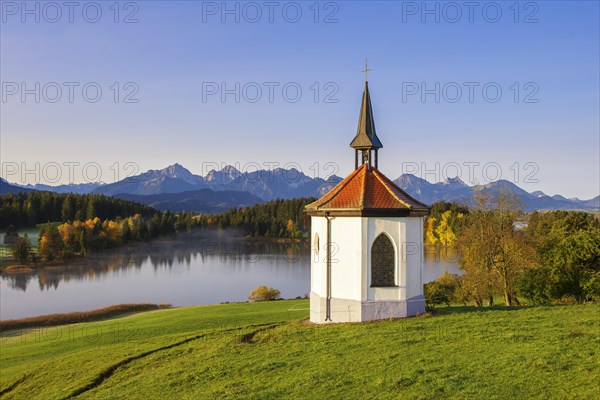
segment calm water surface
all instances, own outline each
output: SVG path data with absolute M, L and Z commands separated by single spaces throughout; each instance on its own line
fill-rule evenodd
M 118 249 L 95 255 L 91 260 L 66 267 L 49 268 L 25 274 L 2 274 L 0 282 L 0 319 L 12 319 L 51 313 L 89 310 L 119 303 L 170 303 L 176 306 L 217 303 L 227 301 L 245 301 L 250 291 L 260 284 L 278 288 L 285 299 L 304 295 L 310 291 L 310 251 L 308 243 L 291 243 L 283 244 L 234 240 L 223 240 L 217 241 L 199 236 L 180 236 L 137 246 Z M 431 281 L 445 271 L 458 273 L 454 252 L 430 248 L 425 253 L 425 281 Z

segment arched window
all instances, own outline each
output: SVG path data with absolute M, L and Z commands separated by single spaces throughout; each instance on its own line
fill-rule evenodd
M 395 252 L 394 247 L 390 239 L 384 234 L 380 234 L 375 240 L 372 246 L 371 253 L 371 286 L 395 286 Z
M 318 256 L 319 254 L 319 250 L 320 244 L 319 237 L 318 233 L 315 233 L 314 242 L 314 247 L 315 255 Z

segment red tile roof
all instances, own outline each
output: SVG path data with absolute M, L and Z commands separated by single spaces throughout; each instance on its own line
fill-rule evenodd
M 426 205 L 416 200 L 407 194 L 388 178 L 375 168 L 368 168 L 368 164 L 363 164 L 318 200 L 306 206 L 306 211 L 311 214 L 330 211 L 343 212 L 352 212 L 362 214 L 374 215 L 378 214 L 389 215 L 427 214 L 429 209 Z

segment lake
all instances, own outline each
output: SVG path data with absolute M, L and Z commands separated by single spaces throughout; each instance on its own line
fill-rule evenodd
M 239 301 L 246 301 L 250 291 L 259 285 L 267 285 L 279 289 L 283 298 L 303 296 L 310 291 L 310 249 L 308 243 L 280 243 L 237 240 L 215 240 L 196 234 L 178 236 L 172 239 L 164 239 L 138 245 L 97 253 L 89 260 L 70 264 L 66 267 L 46 268 L 31 273 L 11 274 L 2 274 L 0 281 L 0 319 L 12 319 L 54 313 L 89 310 L 121 303 L 170 303 L 174 306 L 180 306 Z M 446 271 L 458 273 L 454 249 L 439 249 L 427 246 L 425 253 L 424 279 L 429 282 Z

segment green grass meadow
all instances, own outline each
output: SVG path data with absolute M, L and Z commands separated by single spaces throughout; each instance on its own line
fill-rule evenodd
M 213 399 L 227 398 L 392 399 L 430 399 L 445 398 L 468 399 L 600 399 L 600 304 L 481 309 L 466 307 L 439 308 L 432 314 L 400 320 L 318 326 L 306 322 L 309 307 L 307 299 L 269 302 L 187 307 L 139 313 L 102 321 L 2 333 L 0 340 L 0 397 L 8 399 Z

